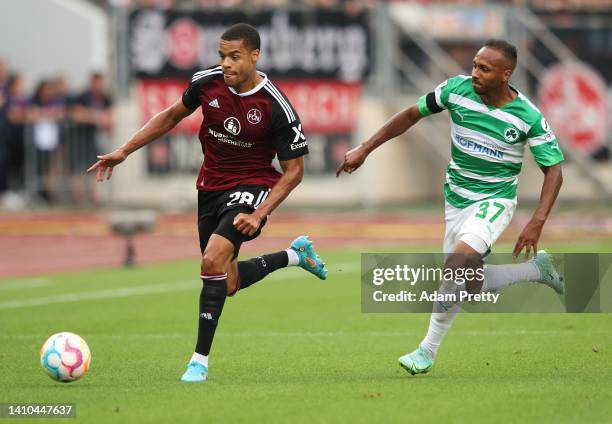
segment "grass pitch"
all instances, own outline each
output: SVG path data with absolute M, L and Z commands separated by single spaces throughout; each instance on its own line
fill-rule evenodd
M 202 384 L 185 384 L 178 381 L 194 348 L 197 320 L 197 305 L 200 286 L 197 263 L 189 262 L 156 265 L 129 270 L 120 269 L 0 281 L 0 402 L 76 403 L 78 422 L 305 422 L 485 422 L 609 422 L 612 411 L 612 314 L 460 314 L 443 345 L 431 374 L 412 377 L 399 367 L 396 359 L 416 346 L 426 331 L 429 314 L 364 314 L 360 313 L 359 251 L 321 251 L 330 268 L 330 277 L 325 283 L 298 269 L 281 270 L 227 301 L 211 354 L 210 380 Z M 38 350 L 49 334 L 66 330 L 80 334 L 89 343 L 93 357 L 90 372 L 80 381 L 64 385 L 48 378 L 39 365 Z M 611 251 L 609 246 L 586 246 L 582 250 Z

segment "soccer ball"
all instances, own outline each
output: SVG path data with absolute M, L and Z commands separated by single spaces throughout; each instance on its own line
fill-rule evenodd
M 43 368 L 52 379 L 63 382 L 70 382 L 80 379 L 89 369 L 91 358 L 90 350 L 87 344 L 79 335 L 68 332 L 62 332 L 50 336 L 43 345 L 40 351 L 40 361 Z

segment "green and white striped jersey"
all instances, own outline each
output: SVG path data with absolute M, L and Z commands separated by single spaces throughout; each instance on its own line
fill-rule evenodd
M 444 190 L 446 200 L 455 207 L 464 208 L 476 202 L 491 198 L 501 198 L 514 199 L 516 195 L 518 176 L 521 170 L 525 145 L 528 144 L 537 164 L 541 166 L 551 166 L 561 162 L 564 158 L 554 134 L 540 111 L 520 92 L 514 100 L 500 108 L 489 106 L 483 103 L 479 95 L 473 90 L 471 77 L 460 75 L 444 81 L 433 92 L 421 97 L 418 103 L 419 112 L 425 116 L 448 109 L 451 119 L 451 159 L 447 169 Z

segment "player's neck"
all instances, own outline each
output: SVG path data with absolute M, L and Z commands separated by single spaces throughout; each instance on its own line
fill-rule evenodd
M 256 87 L 263 79 L 263 77 L 256 71 L 254 71 L 252 75 L 244 82 L 238 87 L 234 87 L 234 88 L 238 94 L 246 93 Z
M 495 107 L 500 108 L 509 103 L 513 101 L 519 94 L 507 84 L 504 84 L 494 91 L 484 94 L 480 95 L 481 99 L 487 105 Z

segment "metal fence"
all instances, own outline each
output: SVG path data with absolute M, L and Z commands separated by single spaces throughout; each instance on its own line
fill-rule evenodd
M 95 176 L 86 173 L 87 168 L 96 161 L 96 155 L 109 149 L 108 135 L 91 125 L 79 124 L 69 120 L 58 121 L 48 120 L 41 120 L 26 125 L 24 132 L 25 160 L 25 189 L 27 197 L 33 203 L 43 203 L 52 204 L 69 202 L 73 204 L 94 204 L 98 202 L 102 194 L 99 187 L 95 186 Z

